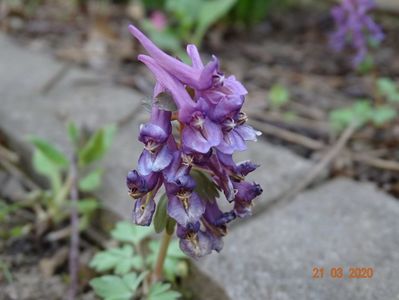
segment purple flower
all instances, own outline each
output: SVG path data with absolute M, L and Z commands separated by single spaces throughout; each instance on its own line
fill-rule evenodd
M 194 190 L 195 185 L 195 181 L 191 176 L 187 175 L 183 175 L 176 178 L 172 181 L 165 183 L 166 192 L 168 197 L 168 205 L 167 209 L 169 216 L 176 220 L 177 223 L 185 227 L 192 226 L 198 222 L 203 214 L 205 210 L 205 205 L 203 201 Z
M 136 201 L 134 207 L 133 214 L 132 212 L 133 221 L 135 224 L 145 226 L 149 226 L 151 223 L 153 215 L 155 211 L 156 205 L 154 199 L 154 197 L 150 194 L 146 195 L 148 196 L 144 196 Z
M 241 218 L 251 215 L 252 200 L 259 196 L 263 191 L 259 184 L 246 182 L 244 181 L 239 182 L 232 182 L 235 189 L 234 210 L 237 216 Z
M 204 89 L 209 88 L 212 84 L 212 77 L 218 67 L 218 62 L 216 58 L 215 58 L 209 63 L 204 67 L 198 68 L 194 68 L 185 64 L 182 62 L 168 55 L 161 50 L 141 32 L 137 28 L 130 24 L 129 28 L 130 32 L 137 38 L 148 53 L 161 67 L 173 73 L 175 77 L 181 81 L 186 83 L 195 88 L 200 89 Z
M 188 229 L 182 226 L 178 225 L 176 234 L 180 239 L 180 247 L 183 252 L 192 257 L 197 258 L 202 257 L 211 253 L 213 245 L 213 241 L 207 232 L 199 230 Z
M 375 4 L 372 0 L 342 0 L 341 4 L 332 8 L 331 13 L 336 25 L 336 29 L 330 38 L 330 44 L 333 49 L 337 51 L 342 51 L 347 44 L 349 46 L 357 52 L 352 60 L 355 67 L 364 61 L 367 55 L 370 41 L 378 45 L 384 38 L 384 35 L 381 29 L 367 13 L 374 8 Z
M 261 194 L 262 190 L 258 184 L 245 182 L 245 176 L 259 167 L 251 162 L 235 163 L 232 155 L 237 151 L 245 150 L 247 141 L 255 141 L 259 133 L 246 123 L 247 117 L 242 109 L 247 91 L 239 81 L 233 76 L 226 77 L 219 69 L 219 60 L 215 57 L 206 65 L 202 62 L 197 48 L 193 45 L 188 45 L 187 52 L 192 61 L 192 65 L 187 65 L 163 52 L 135 27 L 130 25 L 129 29 L 150 55 L 139 55 L 138 59 L 146 65 L 155 77 L 154 100 L 161 93 L 168 93 L 178 107 L 176 112 L 165 111 L 153 100 L 150 122 L 140 126 L 139 141 L 144 144 L 144 149 L 139 158 L 137 170 L 129 172 L 127 179 L 128 192 L 135 200 L 133 219 L 136 224 L 149 225 L 156 209 L 155 196 L 163 184 L 167 197 L 167 214 L 177 222 L 177 235 L 180 239 L 180 247 L 187 254 L 194 257 L 200 257 L 222 249 L 228 223 L 238 217 L 243 217 L 250 214 L 250 209 L 254 198 Z M 235 203 L 231 211 L 221 211 L 217 199 L 218 191 L 222 191 L 227 201 Z M 194 171 L 199 172 L 207 172 L 201 177 L 197 172 L 194 180 Z M 176 130 L 172 130 L 172 124 L 176 124 Z M 206 183 L 214 187 L 204 186 Z
M 155 107 L 152 110 L 150 123 L 140 125 L 139 141 L 143 142 L 145 146 L 143 151 L 139 159 L 138 168 L 139 173 L 146 176 L 152 172 L 159 172 L 168 166 L 172 159 L 172 155 L 167 143 L 167 141 L 171 133 L 171 113 L 167 111 L 163 111 Z
M 227 231 L 227 227 L 226 224 L 230 222 L 236 218 L 236 215 L 234 211 L 226 212 L 222 212 L 219 207 L 215 199 L 208 199 L 206 206 L 206 208 L 202 222 L 204 225 L 205 230 L 210 238 L 212 242 L 212 249 L 218 252 L 220 252 L 223 247 L 223 242 L 222 237 L 226 235 Z
M 141 198 L 143 196 L 154 189 L 159 179 L 159 174 L 155 173 L 150 173 L 149 175 L 145 176 L 140 175 L 136 170 L 133 170 L 128 173 L 126 181 L 130 196 L 135 199 Z
M 135 199 L 135 203 L 132 215 L 134 223 L 144 226 L 149 226 L 151 222 L 153 214 L 155 210 L 156 205 L 155 204 L 154 197 L 162 183 L 162 178 L 160 173 L 151 173 L 145 176 L 139 174 L 136 170 L 131 170 L 128 174 L 126 181 L 130 196 Z
M 206 114 L 206 111 L 199 109 L 192 113 L 192 117 L 189 123 L 185 124 L 182 135 L 183 143 L 187 148 L 200 153 L 208 153 L 212 147 L 218 146 L 221 142 L 222 138 L 222 130 L 221 126 L 214 122 L 209 119 Z

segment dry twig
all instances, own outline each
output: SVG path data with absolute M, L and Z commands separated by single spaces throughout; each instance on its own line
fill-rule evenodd
M 283 205 L 288 202 L 294 199 L 295 196 L 315 181 L 320 174 L 331 165 L 332 162 L 334 161 L 344 148 L 354 133 L 355 133 L 357 126 L 354 124 L 349 125 L 336 142 L 325 155 L 306 175 L 303 179 L 290 189 L 281 195 L 275 198 L 264 205 L 260 207 L 255 212 L 257 215 L 261 212 L 267 211 L 271 211 L 272 208 Z
M 25 174 L 17 167 L 15 166 L 7 160 L 0 156 L 0 165 L 8 172 L 13 176 L 17 178 L 20 181 L 27 187 L 32 190 L 40 190 L 40 187 L 35 183 Z
M 289 142 L 301 145 L 309 149 L 314 150 L 320 150 L 325 147 L 325 144 L 317 140 L 312 139 L 306 136 L 284 129 L 278 127 L 270 124 L 260 122 L 255 120 L 251 120 L 250 123 L 255 127 L 265 133 L 271 135 L 278 137 Z
M 397 172 L 399 172 L 399 162 L 388 160 L 378 158 L 367 155 L 359 154 L 361 155 L 351 155 L 351 159 L 354 161 L 363 163 L 370 166 L 380 169 L 392 171 Z

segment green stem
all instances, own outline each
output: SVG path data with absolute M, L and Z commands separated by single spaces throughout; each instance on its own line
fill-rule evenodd
M 163 269 L 164 263 L 171 238 L 171 235 L 168 234 L 165 229 L 163 236 L 158 255 L 154 271 L 154 280 L 157 281 L 161 280 L 163 276 Z

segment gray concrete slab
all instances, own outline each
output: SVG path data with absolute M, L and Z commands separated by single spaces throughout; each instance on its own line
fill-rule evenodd
M 143 96 L 129 89 L 116 86 L 104 80 L 100 75 L 75 68 L 68 71 L 66 76 L 45 95 L 40 92 L 43 86 L 62 68 L 62 64 L 48 57 L 17 46 L 7 37 L 0 35 L 0 129 L 17 144 L 24 148 L 30 149 L 27 141 L 28 135 L 36 135 L 47 139 L 58 145 L 62 149 L 68 152 L 70 148 L 67 140 L 66 127 L 67 120 L 73 120 L 78 124 L 93 130 L 106 124 L 114 123 L 130 115 L 133 111 L 141 109 L 140 104 Z M 131 201 L 127 194 L 124 179 L 129 169 L 135 167 L 135 161 L 141 151 L 141 145 L 136 140 L 139 125 L 138 121 L 132 120 L 127 122 L 125 126 L 118 131 L 110 151 L 107 155 L 104 166 L 107 171 L 105 175 L 103 187 L 99 194 L 107 207 L 123 217 L 130 217 Z
M 232 230 L 225 239 L 225 245 L 221 253 L 209 256 L 198 263 L 199 268 L 225 289 L 231 299 L 256 300 L 260 299 L 277 300 L 299 299 L 318 300 L 340 299 L 344 300 L 399 299 L 399 275 L 396 271 L 399 267 L 399 204 L 394 198 L 378 190 L 371 184 L 361 183 L 340 179 L 326 184 L 318 188 L 299 195 L 292 203 L 269 214 L 264 214 Z M 374 276 L 370 279 L 348 279 L 349 267 L 370 267 L 374 269 Z M 346 276 L 342 279 L 332 279 L 329 272 L 332 267 L 342 267 Z M 325 272 L 323 279 L 312 279 L 312 270 L 315 266 L 324 268 Z

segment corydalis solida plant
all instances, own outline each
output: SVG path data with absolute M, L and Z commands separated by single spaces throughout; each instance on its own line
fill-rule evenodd
M 370 0 L 342 0 L 341 4 L 332 8 L 331 13 L 334 19 L 336 26 L 336 30 L 331 36 L 330 41 L 331 47 L 337 51 L 342 51 L 347 44 L 356 51 L 356 53 L 353 59 L 353 65 L 356 67 L 366 59 L 370 43 L 379 44 L 384 39 L 384 35 L 380 27 L 374 22 L 373 18 L 369 15 L 370 11 L 375 7 L 374 1 Z
M 168 55 L 158 48 L 140 31 L 130 24 L 129 30 L 138 39 L 149 55 L 139 55 L 138 59 L 146 65 L 156 78 L 150 121 L 140 126 L 139 140 L 144 144 L 144 149 L 139 158 L 137 170 L 130 171 L 127 177 L 127 184 L 130 194 L 135 200 L 133 219 L 136 224 L 146 226 L 150 225 L 156 208 L 155 195 L 163 185 L 167 196 L 167 214 L 177 222 L 177 235 L 180 239 L 180 247 L 187 254 L 193 257 L 199 257 L 209 254 L 213 250 L 220 251 L 223 245 L 222 238 L 226 233 L 226 224 L 235 219 L 250 215 L 253 199 L 262 193 L 260 185 L 245 180 L 246 175 L 254 170 L 259 166 L 248 161 L 236 164 L 232 156 L 234 152 L 246 150 L 246 141 L 255 141 L 260 133 L 247 124 L 247 116 L 241 111 L 247 91 L 234 76 L 225 77 L 219 69 L 219 61 L 215 56 L 207 65 L 203 64 L 197 49 L 194 45 L 187 45 L 187 52 L 192 61 L 192 65 L 188 65 Z M 200 186 L 198 180 L 201 176 L 209 179 L 206 183 L 223 192 L 226 198 L 232 205 L 232 210 L 223 212 L 219 207 L 215 193 L 207 193 L 209 186 Z M 176 112 L 161 109 L 155 100 L 166 93 L 170 95 L 177 107 Z M 172 133 L 172 122 L 177 124 L 178 133 Z

